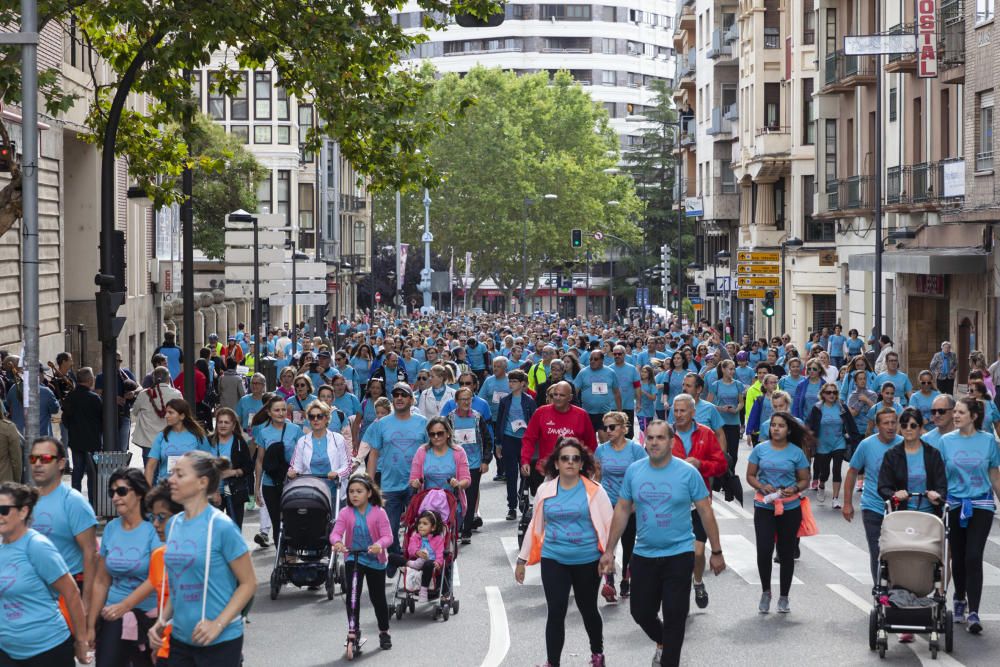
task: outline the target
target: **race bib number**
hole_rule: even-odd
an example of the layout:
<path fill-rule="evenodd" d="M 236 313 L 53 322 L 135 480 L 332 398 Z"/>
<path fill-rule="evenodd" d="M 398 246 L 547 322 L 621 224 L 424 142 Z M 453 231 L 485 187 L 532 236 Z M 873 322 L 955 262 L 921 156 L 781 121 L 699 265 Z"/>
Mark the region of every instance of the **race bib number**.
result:
<path fill-rule="evenodd" d="M 246 419 L 246 425 L 244 425 L 248 428 L 252 422 L 254 417 L 256 413 L 254 412 L 249 412 Z"/>
<path fill-rule="evenodd" d="M 508 395 L 508 392 L 494 391 L 492 397 L 492 402 L 497 405 L 502 399 Z"/>
<path fill-rule="evenodd" d="M 518 431 L 526 428 L 527 424 L 523 419 L 517 419 L 511 421 L 511 426 L 514 431 Z"/>
<path fill-rule="evenodd" d="M 608 384 L 604 382 L 594 382 L 591 387 L 592 395 L 608 395 Z"/>
<path fill-rule="evenodd" d="M 305 415 L 304 411 L 297 410 L 293 410 L 292 415 L 292 422 L 297 425 L 301 425 L 305 420 Z"/>
<path fill-rule="evenodd" d="M 167 475 L 171 474 L 172 471 L 177 462 L 180 460 L 181 456 L 167 456 Z"/>
<path fill-rule="evenodd" d="M 462 429 L 456 429 L 454 433 L 455 441 L 461 445 L 472 444 L 476 442 L 476 431 L 472 428 L 464 428 Z"/>

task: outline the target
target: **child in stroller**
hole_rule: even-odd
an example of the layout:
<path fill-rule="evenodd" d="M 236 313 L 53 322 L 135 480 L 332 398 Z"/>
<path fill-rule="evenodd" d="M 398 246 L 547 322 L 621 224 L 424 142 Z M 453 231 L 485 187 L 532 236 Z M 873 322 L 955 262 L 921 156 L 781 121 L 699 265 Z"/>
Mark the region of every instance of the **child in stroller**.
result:
<path fill-rule="evenodd" d="M 406 544 L 404 554 L 389 554 L 389 564 L 399 568 L 405 567 L 422 572 L 417 602 L 428 602 L 428 590 L 431 585 L 436 568 L 440 569 L 443 559 L 445 548 L 443 532 L 444 526 L 438 514 L 431 510 L 424 510 L 418 517 L 416 529 L 410 534 Z"/>

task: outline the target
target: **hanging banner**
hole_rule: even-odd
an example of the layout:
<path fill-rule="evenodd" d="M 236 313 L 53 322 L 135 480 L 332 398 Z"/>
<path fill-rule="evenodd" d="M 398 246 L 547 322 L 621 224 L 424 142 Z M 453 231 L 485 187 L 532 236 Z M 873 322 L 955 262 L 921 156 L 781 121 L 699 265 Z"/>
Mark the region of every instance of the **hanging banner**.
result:
<path fill-rule="evenodd" d="M 471 286 L 472 282 L 471 266 L 472 262 L 472 252 L 466 252 L 465 257 L 465 268 L 463 286 L 466 290 Z"/>
<path fill-rule="evenodd" d="M 937 77 L 937 68 L 938 50 L 936 34 L 936 0 L 917 0 L 916 15 L 917 46 L 918 52 L 918 76 L 922 78 L 932 78 Z"/>
<path fill-rule="evenodd" d="M 402 290 L 404 280 L 406 263 L 409 245 L 405 243 L 401 243 L 400 246 L 399 261 L 399 265 L 397 268 L 397 283 L 396 288 L 398 292 Z"/>

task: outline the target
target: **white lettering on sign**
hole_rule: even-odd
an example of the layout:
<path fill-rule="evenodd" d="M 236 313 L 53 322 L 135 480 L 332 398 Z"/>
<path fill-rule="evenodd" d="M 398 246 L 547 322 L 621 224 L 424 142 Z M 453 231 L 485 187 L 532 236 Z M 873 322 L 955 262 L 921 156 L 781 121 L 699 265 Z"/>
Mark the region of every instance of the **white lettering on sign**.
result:
<path fill-rule="evenodd" d="M 937 77 L 937 52 L 936 29 L 936 0 L 917 0 L 917 13 L 916 20 L 917 28 L 918 76 L 922 78 L 932 78 Z"/>

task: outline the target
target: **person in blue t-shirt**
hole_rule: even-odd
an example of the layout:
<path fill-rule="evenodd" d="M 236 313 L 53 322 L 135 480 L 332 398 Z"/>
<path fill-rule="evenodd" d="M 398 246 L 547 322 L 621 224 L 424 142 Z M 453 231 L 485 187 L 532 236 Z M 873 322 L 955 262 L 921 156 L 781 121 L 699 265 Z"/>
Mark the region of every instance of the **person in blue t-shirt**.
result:
<path fill-rule="evenodd" d="M 608 441 L 599 445 L 594 455 L 595 460 L 599 465 L 598 474 L 594 476 L 595 481 L 599 481 L 607 493 L 612 505 L 617 503 L 620 488 L 627 468 L 633 463 L 646 457 L 646 451 L 642 446 L 628 438 L 625 428 L 628 418 L 624 412 L 609 412 L 603 417 L 604 430 L 608 436 Z M 630 596 L 630 586 L 629 567 L 634 547 L 636 534 L 635 515 L 632 514 L 621 539 L 623 555 L 620 592 L 622 599 Z M 614 575 L 609 573 L 605 578 L 602 594 L 610 604 L 616 601 Z"/>
<path fill-rule="evenodd" d="M 637 406 L 640 402 L 640 387 L 641 383 L 639 371 L 636 366 L 626 362 L 626 351 L 623 345 L 615 345 L 612 350 L 614 361 L 611 367 L 617 375 L 619 388 L 621 395 L 622 411 L 628 416 L 627 423 L 627 434 L 629 438 L 634 437 L 633 428 Z"/>
<path fill-rule="evenodd" d="M 772 597 L 771 591 L 772 555 L 776 545 L 780 564 L 778 613 L 787 613 L 791 610 L 788 598 L 794 574 L 794 562 L 798 532 L 802 518 L 799 496 L 806 489 L 809 479 L 809 462 L 802 449 L 807 443 L 808 431 L 787 412 L 776 412 L 771 418 L 768 432 L 761 435 L 761 442 L 753 449 L 749 457 L 746 475 L 747 483 L 756 490 L 754 518 L 758 570 L 762 588 L 759 611 L 769 613 Z"/>
<path fill-rule="evenodd" d="M 844 485 L 844 502 L 842 514 L 849 523 L 855 514 L 852 499 L 856 480 L 859 474 L 865 475 L 861 501 L 862 517 L 870 558 L 870 565 L 873 583 L 878 584 L 878 568 L 879 540 L 884 511 L 884 503 L 878 492 L 878 478 L 883 458 L 888 450 L 902 441 L 902 437 L 897 434 L 898 418 L 896 411 L 888 407 L 880 410 L 876 416 L 876 424 L 877 432 L 861 441 L 851 459 Z"/>
<path fill-rule="evenodd" d="M 637 411 L 638 424 L 640 431 L 644 431 L 647 424 L 656 417 L 657 398 L 659 393 L 657 388 L 654 369 L 650 366 L 643 366 L 640 371 L 640 402 Z"/>
<path fill-rule="evenodd" d="M 167 402 L 164 418 L 167 425 L 153 443 L 145 467 L 146 478 L 150 486 L 154 486 L 159 480 L 167 478 L 175 462 L 186 452 L 200 449 L 208 452 L 208 443 L 206 435 L 200 423 L 196 418 L 190 405 L 186 400 L 178 398 Z"/>
<path fill-rule="evenodd" d="M 302 435 L 301 429 L 286 418 L 288 407 L 283 397 L 275 394 L 254 418 L 251 433 L 257 448 L 255 484 L 255 500 L 260 507 L 265 505 L 275 545 L 277 545 L 280 526 L 280 499 L 284 478 L 276 480 L 264 471 L 264 458 L 271 447 L 282 447 L 286 463 L 290 462 L 298 440 Z M 259 534 L 253 539 L 261 546 L 267 546 L 267 528 L 262 520 Z"/>
<path fill-rule="evenodd" d="M 632 616 L 645 633 L 656 645 L 661 665 L 679 665 L 690 601 L 694 563 L 694 539 L 691 505 L 695 505 L 711 546 L 710 567 L 717 576 L 726 568 L 718 527 L 711 505 L 710 494 L 698 470 L 691 464 L 672 455 L 674 432 L 668 423 L 654 420 L 646 429 L 646 448 L 648 457 L 632 463 L 626 471 L 615 508 L 608 540 L 600 562 L 602 573 L 611 574 L 615 568 L 615 550 L 633 512 L 636 517 L 636 543 L 630 568 L 632 581 L 630 605 Z"/>
<path fill-rule="evenodd" d="M 239 399 L 235 408 L 241 428 L 248 431 L 254 415 L 262 409 L 263 405 L 263 395 L 266 389 L 266 380 L 264 375 L 260 373 L 256 373 L 251 377 L 250 384 L 250 392 Z"/>
<path fill-rule="evenodd" d="M 735 379 L 735 363 L 731 360 L 727 359 L 720 362 L 718 366 L 720 379 L 708 385 L 708 401 L 715 405 L 721 416 L 723 423 L 722 429 L 725 434 L 730 471 L 734 473 L 737 460 L 741 433 L 740 426 L 740 416 L 745 408 L 746 387 L 743 383 Z"/>
<path fill-rule="evenodd" d="M 899 418 L 899 426 L 903 442 L 887 451 L 880 468 L 878 489 L 881 497 L 886 501 L 894 497 L 899 509 L 940 514 L 942 505 L 947 495 L 948 485 L 944 462 L 939 451 L 921 438 L 924 427 L 919 409 L 910 407 L 905 409 Z M 923 497 L 911 497 L 922 493 Z"/>
<path fill-rule="evenodd" d="M 882 400 L 877 403 L 867 410 L 867 414 L 868 426 L 866 431 L 869 436 L 877 431 L 875 418 L 879 411 L 885 408 L 890 408 L 894 410 L 897 415 L 901 414 L 903 407 L 896 399 L 896 391 L 895 386 L 891 383 L 887 383 L 882 386 L 881 395 Z"/>
<path fill-rule="evenodd" d="M 239 667 L 242 661 L 243 633 L 243 611 L 253 598 L 258 583 L 246 543 L 234 522 L 209 504 L 209 496 L 217 491 L 223 470 L 228 469 L 228 461 L 201 451 L 191 451 L 180 457 L 171 474 L 171 497 L 183 506 L 184 511 L 169 520 L 164 557 L 170 596 L 148 636 L 153 649 L 159 650 L 166 625 L 172 623 L 170 642 L 170 660 L 179 664 L 210 664 L 214 667 Z"/>
<path fill-rule="evenodd" d="M 581 399 L 581 406 L 587 412 L 596 434 L 603 427 L 603 414 L 615 410 L 622 411 L 622 394 L 618 380 L 618 376 L 612 368 L 604 366 L 604 354 L 602 350 L 596 349 L 591 352 L 588 366 L 582 369 L 572 381 Z"/>
<path fill-rule="evenodd" d="M 921 413 L 925 429 L 930 430 L 933 426 L 931 419 L 931 407 L 935 398 L 941 393 L 934 388 L 934 381 L 933 376 L 929 370 L 923 370 L 918 376 L 918 384 L 919 390 L 913 393 L 909 398 L 908 406 L 918 409 Z"/>
<path fill-rule="evenodd" d="M 823 503 L 826 497 L 826 483 L 830 478 L 832 471 L 832 509 L 841 509 L 840 495 L 842 476 L 842 464 L 847 452 L 849 442 L 854 444 L 860 440 L 855 421 L 848 408 L 839 398 L 839 390 L 835 382 L 826 382 L 820 392 L 820 400 L 809 411 L 806 422 L 818 441 L 814 461 L 814 470 L 811 489 L 815 491 L 816 502 Z"/>
<path fill-rule="evenodd" d="M 887 382 L 893 384 L 896 390 L 896 395 L 902 400 L 908 400 L 913 390 L 912 382 L 905 373 L 899 370 L 899 360 L 898 355 L 894 352 L 890 352 L 885 357 L 885 362 L 887 367 L 886 371 L 877 375 L 873 389 L 874 390 L 881 393 L 884 386 Z"/>
<path fill-rule="evenodd" d="M 507 374 L 508 364 L 507 358 L 500 356 L 493 358 L 493 374 L 485 378 L 479 391 L 478 396 L 489 404 L 489 412 L 484 415 L 490 422 L 495 424 L 498 413 L 500 401 L 511 391 Z"/>
<path fill-rule="evenodd" d="M 833 334 L 829 336 L 827 343 L 827 351 L 830 356 L 832 365 L 839 369 L 844 365 L 847 338 L 842 335 L 842 326 L 838 324 L 834 326 L 834 330 Z"/>
<path fill-rule="evenodd" d="M 696 373 L 688 373 L 685 377 L 683 385 L 684 393 L 689 394 L 695 400 L 695 407 L 694 422 L 707 426 L 713 430 L 724 452 L 729 452 L 726 432 L 723 428 L 725 424 L 721 415 L 715 405 L 708 401 L 701 398 L 704 388 L 704 379 Z M 668 423 L 674 424 L 673 406 L 671 406 L 667 419 Z"/>
<path fill-rule="evenodd" d="M 470 368 L 481 382 L 485 379 L 487 366 L 490 356 L 487 346 L 483 343 L 476 340 L 475 336 L 469 336 L 466 346 L 466 357 Z"/>
<path fill-rule="evenodd" d="M 123 640 L 123 615 L 132 609 L 120 604 L 147 580 L 152 552 L 162 545 L 155 528 L 143 515 L 144 499 L 150 488 L 142 472 L 134 468 L 121 468 L 112 473 L 108 483 L 107 491 L 119 516 L 108 523 L 102 536 L 88 623 L 96 638 L 95 646 L 98 664 L 141 664 L 146 658 L 143 647 L 146 633 L 154 622 L 145 614 L 156 608 L 155 594 L 146 597 L 134 607 L 141 613 L 135 615 L 138 625 L 137 640 Z"/>

